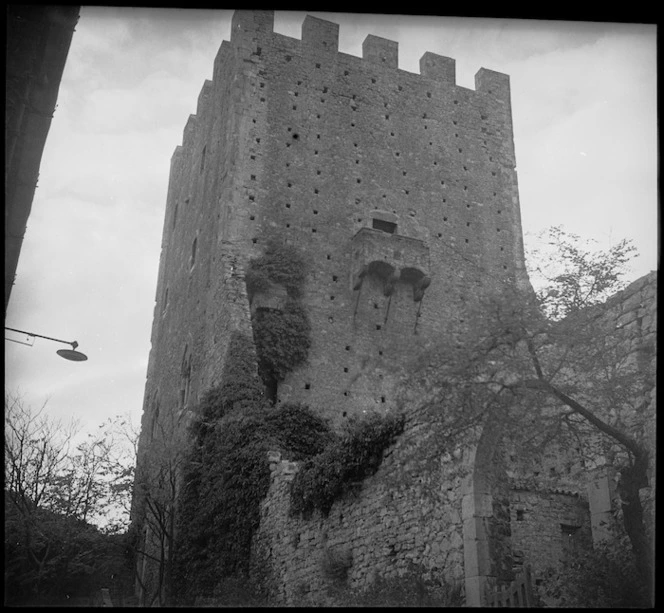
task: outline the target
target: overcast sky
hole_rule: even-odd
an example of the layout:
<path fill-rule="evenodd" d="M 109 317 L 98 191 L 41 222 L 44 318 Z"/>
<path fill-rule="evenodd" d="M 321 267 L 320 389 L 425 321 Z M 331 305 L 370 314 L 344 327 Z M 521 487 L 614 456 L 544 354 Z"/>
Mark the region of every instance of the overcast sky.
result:
<path fill-rule="evenodd" d="M 205 79 L 212 79 L 213 61 L 222 40 L 230 38 L 230 11 L 83 7 L 71 46 L 41 166 L 40 176 L 5 322 L 7 326 L 79 343 L 89 360 L 80 364 L 63 360 L 54 353 L 65 346 L 38 338 L 31 347 L 5 341 L 6 389 L 23 393 L 28 404 L 40 405 L 47 400 L 47 413 L 57 418 L 77 417 L 88 429 L 117 414 L 130 414 L 135 424 L 140 423 L 171 154 L 181 141 L 182 131 Z M 428 51 L 456 59 L 457 84 L 474 90 L 474 75 L 481 66 L 510 75 L 516 154 L 523 228 L 526 236 L 556 224 L 607 247 L 623 238 L 631 239 L 640 252 L 629 274 L 631 281 L 658 267 L 657 205 L 656 29 L 655 25 L 310 13 L 340 24 L 340 51 L 360 57 L 363 39 L 370 33 L 399 42 L 399 68 L 419 73 L 419 58 Z M 300 39 L 304 13 L 275 12 L 275 31 Z"/>

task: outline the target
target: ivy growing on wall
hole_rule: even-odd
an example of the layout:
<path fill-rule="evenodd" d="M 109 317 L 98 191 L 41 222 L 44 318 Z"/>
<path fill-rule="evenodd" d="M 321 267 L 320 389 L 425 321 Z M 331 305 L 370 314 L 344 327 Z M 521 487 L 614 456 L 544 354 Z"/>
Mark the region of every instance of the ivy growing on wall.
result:
<path fill-rule="evenodd" d="M 277 243 L 273 241 L 268 243 L 263 255 L 250 261 L 245 277 L 248 295 L 251 301 L 255 295 L 280 286 L 286 290 L 287 297 L 282 308 L 257 308 L 251 317 L 260 375 L 267 388 L 268 395 L 272 401 L 276 401 L 276 385 L 285 378 L 288 373 L 306 361 L 310 344 L 310 325 L 306 311 L 300 301 L 305 279 L 305 262 L 294 247 Z"/>
<path fill-rule="evenodd" d="M 243 408 L 248 409 L 260 407 L 265 402 L 263 385 L 256 370 L 256 357 L 253 340 L 245 334 L 235 333 L 231 338 L 229 345 L 228 354 L 221 380 L 221 384 L 210 389 L 204 394 L 198 406 L 197 413 L 202 419 L 194 427 L 198 429 L 204 428 L 206 424 L 215 423 L 233 408 Z"/>
<path fill-rule="evenodd" d="M 245 277 L 248 292 L 250 299 L 254 294 L 266 290 L 273 284 L 278 284 L 284 286 L 290 298 L 297 300 L 301 297 L 306 275 L 305 261 L 295 247 L 279 243 L 273 240 L 268 242 L 263 255 L 250 261 Z"/>
<path fill-rule="evenodd" d="M 327 516 L 334 502 L 364 479 L 377 471 L 381 463 L 384 451 L 396 440 L 397 436 L 403 432 L 405 419 L 401 414 L 384 416 L 373 414 L 359 421 L 352 421 L 344 433 L 336 438 L 321 454 L 306 460 L 296 475 L 291 487 L 291 514 L 300 514 L 307 518 L 317 509 Z"/>
<path fill-rule="evenodd" d="M 196 596 L 211 596 L 219 582 L 226 577 L 241 577 L 248 575 L 252 535 L 260 522 L 260 503 L 267 493 L 270 480 L 267 452 L 275 449 L 291 460 L 300 460 L 321 453 L 332 438 L 327 423 L 303 405 L 291 404 L 274 407 L 265 402 L 247 338 L 237 334 L 232 341 L 222 384 L 206 393 L 197 411 L 199 418 L 194 427 L 194 445 L 190 451 L 178 502 L 179 507 L 175 558 L 174 587 L 180 604 L 192 604 Z"/>
<path fill-rule="evenodd" d="M 259 373 L 264 381 L 269 378 L 273 378 L 277 381 L 281 381 L 292 369 L 306 361 L 310 344 L 310 326 L 306 312 L 300 304 L 293 300 L 289 300 L 282 310 L 268 309 L 258 309 L 253 319 L 254 336 L 259 363 Z"/>

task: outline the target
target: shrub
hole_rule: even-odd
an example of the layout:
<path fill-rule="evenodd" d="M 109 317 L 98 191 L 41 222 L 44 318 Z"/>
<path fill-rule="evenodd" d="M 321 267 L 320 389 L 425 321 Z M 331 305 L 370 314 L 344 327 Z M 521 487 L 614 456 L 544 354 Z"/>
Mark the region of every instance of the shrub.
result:
<path fill-rule="evenodd" d="M 649 607 L 647 592 L 643 578 L 639 577 L 629 545 L 626 541 L 596 545 L 594 550 L 579 553 L 573 561 L 547 571 L 538 591 L 543 601 L 561 607 L 606 608 Z"/>
<path fill-rule="evenodd" d="M 261 406 L 265 400 L 262 383 L 257 375 L 256 362 L 252 339 L 242 333 L 234 333 L 230 341 L 223 373 L 221 378 L 222 384 L 213 387 L 205 392 L 197 408 L 197 412 L 203 424 L 215 423 L 234 408 L 251 409 Z"/>
<path fill-rule="evenodd" d="M 192 450 L 184 486 L 179 497 L 180 511 L 178 518 L 176 562 L 176 592 L 180 597 L 180 604 L 193 603 L 196 596 L 212 596 L 220 580 L 231 576 L 238 580 L 248 575 L 252 535 L 260 523 L 260 504 L 267 493 L 270 481 L 268 451 L 277 450 L 294 459 L 301 459 L 322 450 L 331 436 L 325 422 L 303 405 L 287 404 L 277 408 L 261 407 L 250 409 L 235 408 L 225 412 L 212 406 L 208 407 L 212 414 L 222 415 L 214 425 L 201 430 L 199 445 Z M 226 403 L 220 391 L 217 402 Z"/>
<path fill-rule="evenodd" d="M 264 415 L 265 423 L 274 434 L 275 447 L 283 450 L 291 461 L 299 461 L 322 453 L 326 446 L 333 441 L 334 437 L 327 422 L 322 418 L 315 414 L 305 405 L 297 403 L 287 403 L 266 411 Z"/>
<path fill-rule="evenodd" d="M 283 380 L 288 373 L 306 360 L 311 342 L 310 337 L 310 325 L 306 312 L 302 306 L 293 300 L 289 300 L 284 306 L 283 310 L 269 309 L 258 309 L 253 318 L 254 337 L 259 363 L 259 370 L 262 379 L 272 378 L 278 381 Z"/>
<path fill-rule="evenodd" d="M 384 578 L 380 577 L 367 589 L 361 592 L 352 592 L 343 599 L 347 606 L 377 607 L 382 606 L 405 607 L 456 607 L 463 606 L 464 602 L 463 590 L 461 584 L 447 585 L 446 583 L 423 579 L 420 573 L 412 569 L 401 577 Z"/>
<path fill-rule="evenodd" d="M 267 290 L 274 284 L 283 286 L 286 290 L 288 297 L 283 309 L 258 308 L 252 315 L 252 323 L 260 376 L 267 388 L 272 400 L 276 400 L 276 386 L 287 374 L 306 360 L 311 342 L 310 337 L 310 325 L 306 311 L 299 301 L 305 281 L 305 263 L 295 247 L 278 243 L 273 240 L 268 242 L 263 255 L 250 261 L 245 277 L 248 295 L 250 300 L 255 293 Z"/>
<path fill-rule="evenodd" d="M 269 605 L 261 591 L 249 580 L 229 577 L 223 579 L 215 586 L 213 598 L 214 600 L 213 606 L 218 607 L 265 607 Z"/>
<path fill-rule="evenodd" d="M 245 277 L 247 288 L 249 294 L 266 289 L 272 283 L 283 285 L 291 298 L 296 299 L 300 297 L 306 274 L 305 262 L 295 247 L 278 243 L 271 239 L 267 244 L 263 255 L 250 261 Z"/>
<path fill-rule="evenodd" d="M 291 513 L 309 517 L 316 508 L 327 516 L 334 502 L 365 478 L 375 473 L 380 465 L 384 451 L 403 431 L 405 418 L 401 415 L 382 416 L 375 413 L 364 419 L 351 422 L 346 431 L 333 442 L 320 454 L 306 461 L 296 475 L 291 487 Z"/>
<path fill-rule="evenodd" d="M 362 590 L 351 589 L 345 584 L 338 581 L 330 583 L 326 594 L 315 596 L 306 594 L 304 589 L 294 606 L 332 606 L 355 607 L 461 607 L 465 604 L 463 583 L 447 584 L 444 580 L 426 579 L 422 576 L 426 573 L 422 567 L 412 563 L 404 575 L 396 577 L 386 577 L 378 576 L 370 586 Z"/>

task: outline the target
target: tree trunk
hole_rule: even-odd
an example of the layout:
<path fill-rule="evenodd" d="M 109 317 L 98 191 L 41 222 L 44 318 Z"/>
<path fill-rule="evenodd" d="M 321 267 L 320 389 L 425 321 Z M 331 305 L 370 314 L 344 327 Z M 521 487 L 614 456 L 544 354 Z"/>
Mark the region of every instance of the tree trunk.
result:
<path fill-rule="evenodd" d="M 623 513 L 623 523 L 632 547 L 639 576 L 643 582 L 649 605 L 654 607 L 653 549 L 647 535 L 639 492 L 644 487 L 648 485 L 647 473 L 648 461 L 648 453 L 639 453 L 632 465 L 624 468 L 620 472 L 621 477 L 617 489 L 621 499 L 621 505 Z"/>

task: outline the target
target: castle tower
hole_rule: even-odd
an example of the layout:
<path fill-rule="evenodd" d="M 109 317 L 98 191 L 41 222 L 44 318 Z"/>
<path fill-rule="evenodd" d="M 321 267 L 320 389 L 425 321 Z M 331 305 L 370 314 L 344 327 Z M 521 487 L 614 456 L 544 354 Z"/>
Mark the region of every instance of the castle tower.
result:
<path fill-rule="evenodd" d="M 235 11 L 230 42 L 223 41 L 214 63 L 213 79 L 202 86 L 195 115 L 190 116 L 172 160 L 144 406 L 143 437 L 158 413 L 192 407 L 205 390 L 218 382 L 232 334 L 239 331 L 251 334 L 251 307 L 243 280 L 248 261 L 260 255 L 271 237 L 298 248 L 307 262 L 307 277 L 302 299 L 312 326 L 312 343 L 307 362 L 287 376 L 278 389 L 278 401 L 299 401 L 319 410 L 337 424 L 353 413 L 390 407 L 400 367 L 433 344 L 459 345 L 469 324 L 468 313 L 480 297 L 508 285 L 526 283 L 516 172 L 508 76 L 482 68 L 477 72 L 474 91 L 455 84 L 455 60 L 430 53 L 422 55 L 419 75 L 398 69 L 398 43 L 370 35 L 364 41 L 361 58 L 338 52 L 338 25 L 308 15 L 303 22 L 301 41 L 274 32 L 272 11 Z"/>

